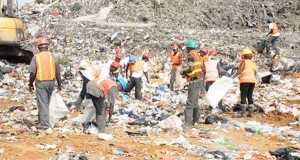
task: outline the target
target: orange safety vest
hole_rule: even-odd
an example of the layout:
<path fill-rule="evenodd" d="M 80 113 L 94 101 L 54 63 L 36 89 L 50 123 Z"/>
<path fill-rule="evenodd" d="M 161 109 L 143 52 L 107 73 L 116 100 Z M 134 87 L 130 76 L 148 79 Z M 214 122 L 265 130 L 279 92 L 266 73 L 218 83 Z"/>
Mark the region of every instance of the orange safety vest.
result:
<path fill-rule="evenodd" d="M 143 66 L 145 62 L 142 60 L 140 60 L 136 62 L 133 67 L 132 71 L 135 72 L 140 72 L 143 68 Z"/>
<path fill-rule="evenodd" d="M 273 26 L 273 33 L 272 31 L 271 36 L 276 35 L 274 34 L 279 33 L 279 31 L 278 27 L 276 23 L 272 22 Z"/>
<path fill-rule="evenodd" d="M 40 81 L 54 80 L 54 78 L 56 74 L 56 67 L 55 60 L 52 55 L 49 51 L 44 51 L 35 55 L 36 69 L 37 69 L 36 74 L 36 79 Z"/>
<path fill-rule="evenodd" d="M 128 64 L 128 66 L 130 73 L 129 77 L 130 77 L 131 79 L 132 75 L 134 68 L 134 64 Z"/>
<path fill-rule="evenodd" d="M 187 76 L 187 81 L 193 80 L 191 79 L 195 76 L 198 80 L 200 78 L 202 74 L 201 59 L 199 55 L 197 50 L 192 50 L 191 52 L 190 50 L 189 56 L 192 56 L 194 61 L 193 68 L 192 72 L 188 73 Z"/>
<path fill-rule="evenodd" d="M 202 60 L 202 64 L 204 64 L 209 60 L 207 55 L 203 56 L 201 62 Z"/>
<path fill-rule="evenodd" d="M 112 80 L 107 78 L 103 79 L 96 78 L 95 80 L 94 78 L 94 81 L 97 85 L 104 95 L 106 97 L 110 96 L 109 95 L 109 92 L 112 87 L 117 86 L 116 82 Z"/>
<path fill-rule="evenodd" d="M 171 57 L 169 58 L 171 58 L 171 62 L 174 63 L 180 63 L 182 60 L 182 54 L 179 52 L 175 55 L 172 53 Z M 177 64 L 172 64 L 172 70 L 177 70 L 178 66 L 181 66 Z"/>
<path fill-rule="evenodd" d="M 240 75 L 240 83 L 256 83 L 256 79 L 255 72 L 257 67 L 255 63 L 253 61 L 249 59 L 245 59 L 244 62 L 245 62 L 245 66 L 244 69 Z"/>
<path fill-rule="evenodd" d="M 213 60 L 209 60 L 211 61 L 207 61 L 205 64 L 205 72 L 206 70 L 205 74 L 206 72 L 205 77 L 205 82 L 214 82 L 219 78 L 219 74 L 217 66 L 218 62 L 219 61 Z"/>

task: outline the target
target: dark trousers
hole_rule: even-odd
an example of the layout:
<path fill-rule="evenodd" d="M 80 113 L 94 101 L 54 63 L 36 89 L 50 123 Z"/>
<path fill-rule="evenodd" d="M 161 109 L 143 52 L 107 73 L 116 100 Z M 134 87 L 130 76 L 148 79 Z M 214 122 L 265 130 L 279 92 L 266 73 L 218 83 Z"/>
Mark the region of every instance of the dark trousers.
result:
<path fill-rule="evenodd" d="M 246 99 L 247 98 L 248 100 L 248 104 L 250 104 L 248 105 L 253 104 L 253 97 L 252 99 L 254 88 L 255 88 L 255 84 L 253 83 L 242 83 L 240 84 L 241 100 L 241 104 L 247 104 Z"/>
<path fill-rule="evenodd" d="M 41 127 L 45 129 L 50 128 L 52 127 L 50 123 L 49 116 L 49 110 L 50 98 L 54 89 L 55 82 L 53 81 L 36 81 L 35 86 L 36 84 L 36 92 L 38 111 L 38 116 L 39 122 Z"/>
<path fill-rule="evenodd" d="M 271 44 L 273 50 L 275 50 L 276 55 L 281 53 L 280 52 L 280 51 L 278 47 L 278 43 L 277 43 L 279 39 L 279 36 L 270 36 L 267 40 L 269 44 L 268 43 L 267 53 L 269 53 L 269 48 Z"/>
<path fill-rule="evenodd" d="M 135 86 L 135 98 L 139 100 L 142 100 L 142 78 L 131 78 L 131 79 L 127 84 L 126 88 L 124 92 L 131 92 L 131 91 Z"/>
<path fill-rule="evenodd" d="M 89 94 L 89 96 L 92 100 L 94 107 L 95 105 L 96 111 L 96 115 L 105 115 L 106 108 L 105 101 L 105 97 L 100 96 L 100 98 L 95 97 Z"/>
<path fill-rule="evenodd" d="M 205 89 L 207 93 L 210 87 L 214 82 L 206 82 L 205 85 Z M 218 107 L 221 109 L 223 109 L 222 104 L 222 100 L 220 100 L 219 104 L 218 102 Z"/>
<path fill-rule="evenodd" d="M 175 82 L 176 76 L 176 70 L 171 70 L 170 84 L 170 90 L 172 91 L 175 89 L 173 87 Z"/>
<path fill-rule="evenodd" d="M 201 80 L 199 79 L 196 80 L 191 82 L 189 82 L 188 92 L 187 103 L 187 107 L 185 111 L 187 114 L 184 116 L 189 116 L 184 118 L 189 119 L 185 122 L 189 124 L 190 123 L 194 124 L 195 123 L 199 123 L 200 113 L 199 100 L 198 102 L 201 86 Z"/>

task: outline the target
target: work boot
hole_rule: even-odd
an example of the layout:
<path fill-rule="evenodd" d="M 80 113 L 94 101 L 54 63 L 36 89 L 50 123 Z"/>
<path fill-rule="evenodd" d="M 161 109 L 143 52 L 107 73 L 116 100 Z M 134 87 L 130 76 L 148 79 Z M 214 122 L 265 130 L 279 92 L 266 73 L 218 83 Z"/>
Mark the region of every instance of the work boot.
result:
<path fill-rule="evenodd" d="M 88 132 L 87 132 L 89 128 L 90 124 L 90 122 L 84 122 L 86 123 L 82 123 L 83 131 L 83 133 L 88 134 Z"/>
<path fill-rule="evenodd" d="M 193 124 L 194 126 L 196 122 L 197 123 L 199 124 L 200 114 L 200 109 L 198 108 L 193 108 Z"/>
<path fill-rule="evenodd" d="M 183 129 L 187 128 L 191 126 L 193 122 L 193 109 L 189 108 L 188 108 L 184 110 L 185 122 L 182 127 L 183 127 Z"/>
<path fill-rule="evenodd" d="M 248 107 L 249 112 L 248 117 L 253 117 L 253 106 L 254 108 L 253 104 L 249 104 Z"/>
<path fill-rule="evenodd" d="M 241 104 L 241 113 L 240 117 L 246 117 L 246 104 Z"/>
<path fill-rule="evenodd" d="M 96 123 L 99 129 L 100 134 L 101 133 L 105 133 L 105 128 L 106 122 L 105 115 L 96 115 Z"/>

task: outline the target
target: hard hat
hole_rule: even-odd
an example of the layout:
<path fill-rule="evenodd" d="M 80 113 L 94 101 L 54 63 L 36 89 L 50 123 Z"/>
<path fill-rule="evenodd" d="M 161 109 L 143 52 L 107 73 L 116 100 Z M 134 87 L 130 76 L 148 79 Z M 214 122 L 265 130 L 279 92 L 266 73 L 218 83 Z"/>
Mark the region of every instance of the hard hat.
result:
<path fill-rule="evenodd" d="M 178 49 L 179 49 L 179 46 L 176 44 L 175 43 L 172 47 L 173 50 Z"/>
<path fill-rule="evenodd" d="M 129 63 L 133 64 L 134 62 L 135 64 L 136 58 L 133 56 L 131 56 L 129 59 Z"/>
<path fill-rule="evenodd" d="M 122 55 L 122 50 L 123 49 L 119 48 L 117 49 L 116 50 L 116 54 L 121 53 Z"/>
<path fill-rule="evenodd" d="M 247 48 L 245 48 L 244 50 L 243 48 L 242 55 L 242 56 L 250 54 L 248 55 L 250 55 L 254 54 L 253 53 L 251 49 Z"/>
<path fill-rule="evenodd" d="M 120 63 L 116 61 L 115 61 L 113 62 L 112 62 L 111 66 L 117 69 L 120 68 Z"/>
<path fill-rule="evenodd" d="M 208 49 L 204 48 L 202 48 L 201 47 L 200 52 L 207 54 L 208 54 Z"/>
<path fill-rule="evenodd" d="M 145 54 L 144 52 L 143 58 L 149 59 L 150 57 L 150 55 L 147 51 Z"/>
<path fill-rule="evenodd" d="M 266 18 L 267 22 L 272 22 L 273 20 L 273 18 L 272 17 L 268 17 Z"/>
<path fill-rule="evenodd" d="M 37 42 L 37 46 L 47 44 L 48 46 L 49 42 L 48 39 L 43 37 L 39 37 L 41 38 L 38 38 Z"/>
<path fill-rule="evenodd" d="M 127 85 L 125 79 L 123 78 L 118 78 L 117 81 L 118 82 L 120 83 L 122 87 L 122 91 L 124 91 L 125 90 Z"/>
<path fill-rule="evenodd" d="M 197 44 L 195 40 L 189 40 L 187 43 L 187 47 L 192 48 L 197 48 Z"/>
<path fill-rule="evenodd" d="M 117 58 L 121 60 L 122 58 L 122 52 L 116 52 L 116 56 L 115 54 L 116 58 Z"/>
<path fill-rule="evenodd" d="M 215 50 L 210 50 L 208 54 L 211 56 L 216 56 L 217 55 L 217 51 Z"/>

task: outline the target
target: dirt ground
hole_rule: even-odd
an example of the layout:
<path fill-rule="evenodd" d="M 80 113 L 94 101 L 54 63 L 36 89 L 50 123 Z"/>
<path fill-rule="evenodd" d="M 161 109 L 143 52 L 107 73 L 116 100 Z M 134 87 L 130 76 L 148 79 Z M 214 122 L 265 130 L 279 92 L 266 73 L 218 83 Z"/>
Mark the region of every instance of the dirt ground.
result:
<path fill-rule="evenodd" d="M 126 134 L 122 127 L 113 128 L 114 137 L 114 141 L 103 141 L 98 139 L 96 135 L 72 134 L 63 134 L 58 131 L 58 129 L 54 129 L 54 133 L 50 135 L 46 135 L 42 133 L 36 133 L 32 131 L 16 130 L 6 126 L 0 126 L 0 131 L 9 132 L 5 135 L 0 135 L 0 137 L 5 137 L 14 135 L 17 137 L 17 141 L 12 142 L 2 141 L 0 140 L 0 147 L 5 149 L 4 153 L 0 155 L 0 159 L 12 159 L 16 160 L 31 159 L 39 160 L 42 159 L 49 159 L 59 153 L 67 150 L 68 146 L 73 148 L 72 153 L 86 153 L 90 159 L 97 159 L 104 156 L 106 160 L 114 157 L 117 159 L 172 159 L 183 159 L 181 155 L 184 155 L 184 159 L 206 159 L 196 154 L 186 154 L 186 149 L 172 145 L 166 145 L 165 143 L 170 142 L 179 137 L 179 133 L 171 132 L 152 133 L 148 136 L 137 136 L 131 137 Z M 260 153 L 253 158 L 258 159 L 266 159 L 265 153 L 269 151 L 273 151 L 279 148 L 293 146 L 290 141 L 278 138 L 277 135 L 270 136 L 266 136 L 255 134 L 249 137 L 245 137 L 245 131 L 216 129 L 217 126 L 201 124 L 195 128 L 200 131 L 202 129 L 208 129 L 217 133 L 217 137 L 222 137 L 230 143 L 226 146 L 211 144 L 200 141 L 201 137 L 192 135 L 192 130 L 188 130 L 183 134 L 193 144 L 201 146 L 205 146 L 213 150 L 219 147 L 235 148 L 243 144 L 255 147 Z M 243 118 L 238 120 L 244 122 L 252 120 L 272 124 L 276 126 L 286 126 L 295 121 L 295 119 L 290 116 L 285 115 L 277 116 L 270 114 L 271 115 L 260 116 L 249 118 Z M 8 108 L 19 103 L 1 99 L 0 104 L 1 110 L 8 110 Z M 55 149 L 46 151 L 35 147 L 36 144 L 54 144 L 58 145 Z M 115 156 L 112 152 L 113 147 L 128 153 L 121 156 Z M 232 112 L 227 114 L 221 116 L 228 117 L 232 116 Z M 81 113 L 78 112 L 73 112 L 74 117 L 75 116 Z M 127 130 L 134 130 L 138 128 L 127 128 Z M 297 125 L 292 125 L 293 128 L 297 130 Z M 215 135 L 211 135 L 212 140 Z"/>

